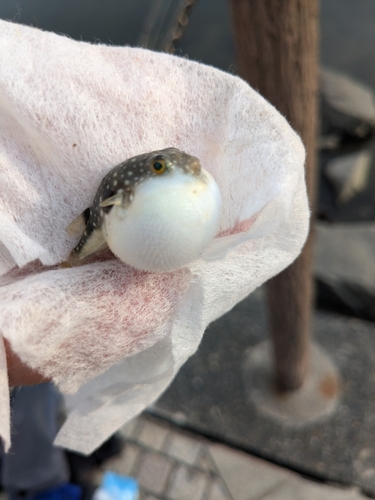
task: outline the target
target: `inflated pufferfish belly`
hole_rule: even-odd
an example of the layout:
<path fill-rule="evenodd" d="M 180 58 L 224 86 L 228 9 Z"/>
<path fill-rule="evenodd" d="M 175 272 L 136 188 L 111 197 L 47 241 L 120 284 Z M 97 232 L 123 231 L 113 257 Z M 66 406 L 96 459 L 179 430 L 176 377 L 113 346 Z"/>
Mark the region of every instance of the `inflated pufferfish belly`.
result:
<path fill-rule="evenodd" d="M 218 186 L 210 174 L 202 168 L 198 159 L 174 148 L 169 148 L 133 157 L 113 168 L 102 180 L 91 207 L 87 209 L 67 228 L 77 227 L 78 222 L 85 224 L 85 228 L 78 244 L 69 255 L 68 262 L 73 265 L 108 246 L 117 257 L 127 264 L 142 270 L 158 272 L 169 271 L 180 268 L 196 258 L 217 233 L 221 211 L 221 196 Z"/>

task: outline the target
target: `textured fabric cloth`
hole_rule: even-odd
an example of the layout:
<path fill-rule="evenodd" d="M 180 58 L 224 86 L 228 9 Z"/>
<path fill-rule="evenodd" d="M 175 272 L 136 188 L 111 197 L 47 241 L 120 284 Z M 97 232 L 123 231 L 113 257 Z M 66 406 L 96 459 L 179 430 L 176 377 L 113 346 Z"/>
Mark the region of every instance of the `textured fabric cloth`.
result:
<path fill-rule="evenodd" d="M 227 311 L 265 281 L 289 265 L 298 255 L 307 235 L 309 213 L 304 180 L 304 149 L 300 140 L 281 115 L 241 79 L 186 59 L 136 48 L 92 45 L 32 28 L 0 21 L 0 271 L 0 331 L 23 361 L 52 379 L 65 394 L 69 415 L 58 435 L 57 444 L 88 454 L 120 426 L 141 411 L 164 391 L 182 364 L 196 351 L 207 325 Z M 195 262 L 177 271 L 162 274 L 138 272 L 106 253 L 77 268 L 59 268 L 77 242 L 64 231 L 71 221 L 90 205 L 102 178 L 112 167 L 132 155 L 174 146 L 196 157 L 217 182 L 223 198 L 223 210 L 218 235 Z M 0 415 L 0 432 L 9 446 L 7 411 Z M 0 379 L 2 395 L 5 376 Z"/>

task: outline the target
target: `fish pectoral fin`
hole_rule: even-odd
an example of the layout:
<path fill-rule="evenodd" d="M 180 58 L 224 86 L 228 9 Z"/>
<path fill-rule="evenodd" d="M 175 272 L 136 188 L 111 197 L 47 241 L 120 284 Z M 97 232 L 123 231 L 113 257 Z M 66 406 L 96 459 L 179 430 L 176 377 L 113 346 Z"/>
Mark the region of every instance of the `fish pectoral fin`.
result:
<path fill-rule="evenodd" d="M 76 237 L 84 232 L 85 229 L 90 216 L 90 208 L 88 208 L 72 221 L 66 229 L 66 233 L 71 237 Z"/>
<path fill-rule="evenodd" d="M 102 208 L 115 205 L 120 206 L 124 206 L 124 193 L 122 192 L 114 195 L 101 202 L 99 206 Z"/>
<path fill-rule="evenodd" d="M 68 263 L 72 265 L 77 265 L 77 262 L 86 258 L 106 248 L 107 244 L 105 240 L 101 231 L 97 229 L 88 234 L 83 236 L 78 244 L 72 251 L 67 260 Z"/>
<path fill-rule="evenodd" d="M 134 192 L 130 189 L 126 189 L 126 190 L 118 193 L 108 198 L 102 202 L 98 205 L 102 208 L 115 205 L 120 206 L 124 208 L 128 207 L 134 197 Z"/>

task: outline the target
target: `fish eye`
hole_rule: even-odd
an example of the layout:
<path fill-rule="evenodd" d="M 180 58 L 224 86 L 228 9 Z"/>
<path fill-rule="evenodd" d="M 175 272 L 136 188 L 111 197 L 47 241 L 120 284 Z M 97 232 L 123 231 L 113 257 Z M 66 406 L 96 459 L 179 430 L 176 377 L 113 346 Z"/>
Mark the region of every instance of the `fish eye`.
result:
<path fill-rule="evenodd" d="M 166 160 L 162 157 L 157 157 L 153 159 L 151 163 L 151 171 L 159 175 L 163 174 L 166 170 L 167 168 L 167 164 Z"/>

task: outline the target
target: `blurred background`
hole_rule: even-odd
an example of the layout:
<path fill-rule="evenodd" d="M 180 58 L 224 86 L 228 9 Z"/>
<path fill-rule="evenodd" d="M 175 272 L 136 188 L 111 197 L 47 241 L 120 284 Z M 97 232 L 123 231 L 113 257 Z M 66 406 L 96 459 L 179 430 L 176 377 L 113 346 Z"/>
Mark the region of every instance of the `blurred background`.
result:
<path fill-rule="evenodd" d="M 334 361 L 340 374 L 340 397 L 335 410 L 325 417 L 303 426 L 271 417 L 258 407 L 251 396 L 252 380 L 246 361 L 256 345 L 268 337 L 268 324 L 264 290 L 258 290 L 229 313 L 209 327 L 198 352 L 183 368 L 170 388 L 150 411 L 155 416 L 258 456 L 318 480 L 357 486 L 375 499 L 375 207 L 375 167 L 374 154 L 375 108 L 375 2 L 371 0 L 321 0 L 319 22 L 320 35 L 319 126 L 317 141 L 318 196 L 315 225 L 314 277 L 316 293 L 313 327 L 314 337 Z M 184 6 L 177 0 L 52 0 L 0 0 L 0 18 L 54 32 L 92 43 L 139 46 L 173 53 L 237 74 L 230 6 L 227 0 L 196 0 Z"/>

